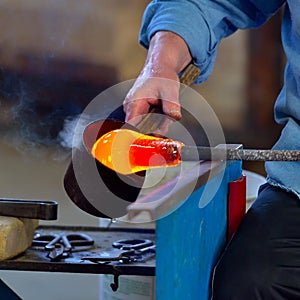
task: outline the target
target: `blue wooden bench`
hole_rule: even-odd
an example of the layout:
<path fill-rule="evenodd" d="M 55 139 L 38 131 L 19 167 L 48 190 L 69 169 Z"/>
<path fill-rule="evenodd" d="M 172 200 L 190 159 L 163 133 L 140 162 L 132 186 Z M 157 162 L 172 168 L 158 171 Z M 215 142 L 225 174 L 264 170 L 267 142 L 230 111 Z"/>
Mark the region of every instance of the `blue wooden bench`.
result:
<path fill-rule="evenodd" d="M 216 263 L 228 241 L 245 213 L 245 180 L 242 180 L 242 161 L 232 161 L 230 162 L 201 162 L 151 193 L 140 199 L 129 207 L 129 216 L 133 217 L 136 213 L 143 211 L 148 212 L 156 223 L 156 241 L 157 245 L 156 260 L 156 300 L 178 300 L 187 299 L 192 300 L 197 299 L 206 300 L 210 299 L 211 280 Z"/>

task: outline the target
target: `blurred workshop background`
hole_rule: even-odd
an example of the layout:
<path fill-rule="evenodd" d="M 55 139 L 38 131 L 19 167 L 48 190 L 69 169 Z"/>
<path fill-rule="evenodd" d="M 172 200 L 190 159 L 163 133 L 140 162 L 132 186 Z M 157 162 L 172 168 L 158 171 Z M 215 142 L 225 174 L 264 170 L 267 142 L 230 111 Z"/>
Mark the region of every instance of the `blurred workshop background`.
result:
<path fill-rule="evenodd" d="M 143 11 L 149 1 L 141 0 L 87 0 L 83 1 L 77 0 L 0 0 L 0 130 L 1 134 L 0 149 L 0 197 L 5 198 L 57 200 L 60 206 L 59 219 L 50 224 L 98 226 L 99 220 L 81 211 L 69 200 L 63 189 L 62 180 L 70 158 L 70 149 L 65 147 L 59 134 L 67 121 L 78 115 L 91 100 L 102 91 L 111 86 L 122 81 L 135 78 L 142 66 L 146 53 L 145 49 L 138 45 L 138 33 Z M 228 143 L 241 143 L 246 148 L 269 148 L 279 135 L 280 127 L 273 120 L 273 105 L 281 86 L 284 61 L 280 40 L 280 14 L 277 14 L 269 23 L 259 30 L 240 31 L 223 42 L 220 47 L 214 71 L 209 80 L 200 86 L 193 86 L 212 106 L 220 120 Z M 0 271 L 0 277 L 25 299 L 98 299 L 99 291 L 99 277 L 94 275 L 48 274 L 40 274 L 28 272 Z M 265 176 L 262 163 L 248 163 L 243 167 Z"/>

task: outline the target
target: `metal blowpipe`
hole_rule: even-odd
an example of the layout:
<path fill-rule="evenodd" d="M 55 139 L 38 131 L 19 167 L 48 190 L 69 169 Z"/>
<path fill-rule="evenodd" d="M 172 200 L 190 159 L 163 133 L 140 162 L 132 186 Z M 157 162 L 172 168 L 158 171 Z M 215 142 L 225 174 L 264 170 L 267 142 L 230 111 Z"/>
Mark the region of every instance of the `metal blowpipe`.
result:
<path fill-rule="evenodd" d="M 227 149 L 206 147 L 194 146 L 183 146 L 180 152 L 182 162 L 183 161 L 208 160 L 232 160 L 255 161 L 300 161 L 300 150 L 271 150 L 249 149 Z"/>

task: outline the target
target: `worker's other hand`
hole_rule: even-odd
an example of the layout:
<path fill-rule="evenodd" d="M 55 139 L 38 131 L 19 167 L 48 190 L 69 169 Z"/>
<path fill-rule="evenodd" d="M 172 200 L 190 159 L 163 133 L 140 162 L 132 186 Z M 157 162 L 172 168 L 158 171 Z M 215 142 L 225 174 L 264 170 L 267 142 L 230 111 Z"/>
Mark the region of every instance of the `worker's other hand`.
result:
<path fill-rule="evenodd" d="M 180 85 L 178 75 L 190 62 L 191 58 L 188 47 L 183 39 L 177 35 L 171 32 L 157 32 L 151 40 L 146 61 L 144 66 L 139 76 L 125 98 L 123 105 L 126 116 L 125 121 L 133 125 L 137 125 L 148 112 L 151 106 L 161 106 L 163 113 L 173 119 L 178 120 L 181 118 L 181 110 L 179 100 L 179 89 Z"/>

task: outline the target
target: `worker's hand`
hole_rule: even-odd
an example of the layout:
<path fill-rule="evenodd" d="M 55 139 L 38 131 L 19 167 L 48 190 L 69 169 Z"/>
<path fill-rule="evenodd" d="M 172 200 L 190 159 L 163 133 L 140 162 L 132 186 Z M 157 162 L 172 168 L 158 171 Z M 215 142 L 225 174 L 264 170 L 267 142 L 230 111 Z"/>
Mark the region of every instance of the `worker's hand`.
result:
<path fill-rule="evenodd" d="M 177 35 L 171 32 L 157 32 L 151 40 L 146 61 L 144 66 L 140 74 L 125 99 L 123 104 L 126 115 L 125 121 L 134 125 L 138 124 L 141 120 L 149 111 L 150 105 L 161 106 L 162 110 L 165 114 L 173 119 L 179 120 L 181 117 L 179 98 L 179 89 L 180 85 L 178 75 L 178 73 L 186 67 L 191 62 L 191 56 L 188 48 L 184 40 Z"/>
<path fill-rule="evenodd" d="M 177 73 L 175 70 L 162 67 L 158 70 L 152 67 L 148 63 L 143 69 L 140 75 L 127 95 L 124 102 L 124 110 L 126 114 L 126 121 L 135 125 L 141 121 L 141 120 L 149 111 L 150 106 L 161 106 L 163 113 L 172 118 L 178 120 L 181 118 L 179 99 L 179 81 Z"/>

